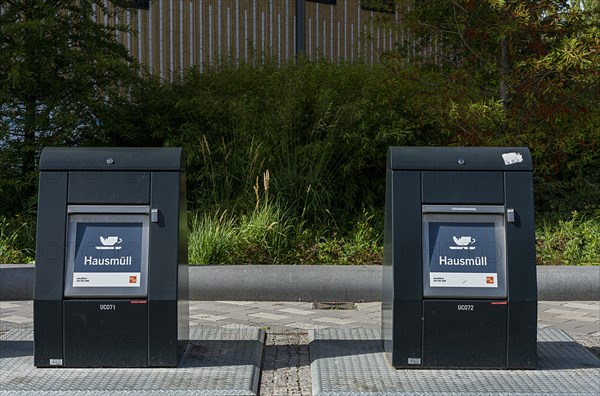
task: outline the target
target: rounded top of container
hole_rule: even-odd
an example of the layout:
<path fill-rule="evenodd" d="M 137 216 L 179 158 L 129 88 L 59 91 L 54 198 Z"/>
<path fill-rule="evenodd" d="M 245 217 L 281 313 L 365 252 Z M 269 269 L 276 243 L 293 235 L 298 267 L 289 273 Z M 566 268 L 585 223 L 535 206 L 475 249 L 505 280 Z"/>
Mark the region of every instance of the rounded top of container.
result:
<path fill-rule="evenodd" d="M 525 147 L 390 147 L 388 151 L 387 164 L 387 170 L 425 170 L 448 171 L 532 171 L 533 167 L 531 155 L 529 149 Z"/>
<path fill-rule="evenodd" d="M 109 147 L 79 147 L 73 148 L 49 147 L 44 149 L 41 153 L 39 169 L 45 171 L 146 171 L 180 171 L 185 169 L 183 148 L 154 148 L 142 147 L 127 148 L 121 147 L 117 148 Z"/>

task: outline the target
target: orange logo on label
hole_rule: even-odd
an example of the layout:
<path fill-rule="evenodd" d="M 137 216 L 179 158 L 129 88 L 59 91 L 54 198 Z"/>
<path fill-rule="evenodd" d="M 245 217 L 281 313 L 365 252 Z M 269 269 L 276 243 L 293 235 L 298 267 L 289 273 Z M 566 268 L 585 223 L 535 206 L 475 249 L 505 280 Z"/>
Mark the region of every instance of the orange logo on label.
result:
<path fill-rule="evenodd" d="M 137 276 L 129 276 L 129 283 L 132 284 L 138 283 L 137 282 Z"/>
<path fill-rule="evenodd" d="M 494 284 L 494 277 L 492 276 L 487 276 L 486 279 L 486 284 Z"/>

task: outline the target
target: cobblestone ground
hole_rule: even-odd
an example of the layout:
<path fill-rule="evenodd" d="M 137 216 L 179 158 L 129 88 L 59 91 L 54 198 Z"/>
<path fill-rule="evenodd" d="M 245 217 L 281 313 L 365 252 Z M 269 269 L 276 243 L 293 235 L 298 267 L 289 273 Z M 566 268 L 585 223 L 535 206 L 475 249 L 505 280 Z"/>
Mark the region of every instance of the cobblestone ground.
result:
<path fill-rule="evenodd" d="M 268 333 L 263 354 L 263 362 L 261 382 L 259 390 L 259 396 L 281 396 L 285 395 L 296 396 L 307 396 L 312 394 L 312 388 L 310 370 L 310 360 L 307 333 L 303 332 L 301 333 L 269 334 Z"/>
<path fill-rule="evenodd" d="M 580 344 L 585 347 L 596 356 L 600 359 L 600 336 L 596 335 L 577 335 L 572 337 Z M 599 330 L 600 332 L 600 327 Z M 600 395 L 600 390 L 599 393 Z"/>

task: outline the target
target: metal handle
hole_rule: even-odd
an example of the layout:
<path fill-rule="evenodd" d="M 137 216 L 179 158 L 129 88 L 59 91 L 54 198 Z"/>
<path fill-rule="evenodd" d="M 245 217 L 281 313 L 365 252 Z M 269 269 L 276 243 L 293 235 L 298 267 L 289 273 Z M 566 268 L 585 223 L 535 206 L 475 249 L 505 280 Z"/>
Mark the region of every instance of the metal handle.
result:
<path fill-rule="evenodd" d="M 499 205 L 462 205 L 459 204 L 455 205 L 422 205 L 422 213 L 476 213 L 480 214 L 495 213 L 504 213 L 504 207 Z"/>
<path fill-rule="evenodd" d="M 149 213 L 149 206 L 131 205 L 108 205 L 104 204 L 102 205 L 68 205 L 67 209 L 67 213 L 72 214 L 76 214 L 80 213 L 85 214 L 115 213 L 132 214 L 145 214 Z"/>
<path fill-rule="evenodd" d="M 506 221 L 510 223 L 514 223 L 515 221 L 515 212 L 513 208 L 507 208 L 506 211 Z"/>

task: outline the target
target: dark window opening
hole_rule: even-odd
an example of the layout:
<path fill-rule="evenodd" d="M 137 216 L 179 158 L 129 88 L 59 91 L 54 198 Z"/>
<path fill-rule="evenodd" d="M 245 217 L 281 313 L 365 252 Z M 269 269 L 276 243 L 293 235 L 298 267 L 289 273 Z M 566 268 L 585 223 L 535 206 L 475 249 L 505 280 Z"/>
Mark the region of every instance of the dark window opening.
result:
<path fill-rule="evenodd" d="M 368 11 L 372 11 L 386 13 L 395 13 L 396 7 L 394 0 L 361 0 L 361 8 Z"/>
<path fill-rule="evenodd" d="M 114 4 L 120 7 L 121 7 L 129 9 L 137 9 L 148 10 L 150 5 L 150 0 L 114 0 Z"/>

